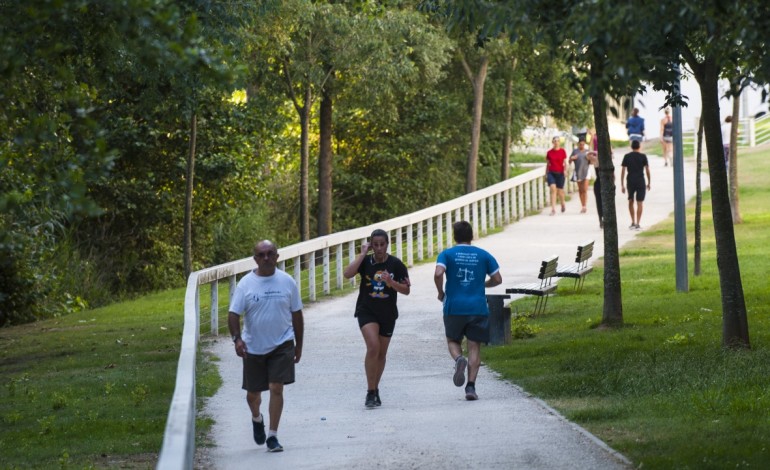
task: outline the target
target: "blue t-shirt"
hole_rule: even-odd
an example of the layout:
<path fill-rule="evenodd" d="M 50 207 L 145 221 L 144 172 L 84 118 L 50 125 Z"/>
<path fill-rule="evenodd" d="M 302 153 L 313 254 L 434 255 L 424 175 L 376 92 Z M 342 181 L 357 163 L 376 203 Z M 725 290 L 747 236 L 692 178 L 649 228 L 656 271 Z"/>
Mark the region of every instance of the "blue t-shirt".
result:
<path fill-rule="evenodd" d="M 633 134 L 642 135 L 644 134 L 645 127 L 644 126 L 644 119 L 639 116 L 631 116 L 627 121 L 626 126 L 629 135 Z"/>
<path fill-rule="evenodd" d="M 486 277 L 493 275 L 499 271 L 499 265 L 493 256 L 483 249 L 467 244 L 461 244 L 445 250 L 440 253 L 437 260 L 437 265 L 442 266 L 446 269 L 445 294 L 443 309 L 444 315 L 488 315 L 489 313 L 486 301 L 485 286 Z"/>

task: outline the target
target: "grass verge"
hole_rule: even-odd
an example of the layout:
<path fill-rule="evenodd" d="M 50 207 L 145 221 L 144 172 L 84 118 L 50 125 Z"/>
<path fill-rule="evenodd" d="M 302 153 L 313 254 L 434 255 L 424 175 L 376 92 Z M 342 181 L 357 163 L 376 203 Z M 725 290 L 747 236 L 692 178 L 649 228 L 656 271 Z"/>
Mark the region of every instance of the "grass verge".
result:
<path fill-rule="evenodd" d="M 0 439 L 1 468 L 155 468 L 174 385 L 182 331 L 183 290 L 178 289 L 151 295 L 132 301 L 11 328 L 0 329 Z M 211 396 L 221 383 L 218 373 L 210 365 L 211 358 L 200 355 L 198 362 L 198 397 Z M 211 421 L 201 417 L 197 424 L 199 435 L 204 435 Z"/>
<path fill-rule="evenodd" d="M 676 293 L 673 219 L 657 225 L 621 250 L 621 264 L 624 328 L 605 330 L 596 328 L 601 319 L 603 270 L 599 261 L 596 270 L 587 280 L 583 292 L 576 295 L 566 283 L 550 303 L 548 314 L 526 320 L 537 333 L 532 337 L 515 341 L 510 345 L 485 349 L 485 362 L 506 378 L 539 397 L 631 459 L 638 468 L 765 468 L 770 460 L 770 292 L 767 281 L 767 248 L 770 244 L 770 213 L 767 208 L 770 192 L 765 180 L 770 172 L 770 152 L 766 149 L 753 152 L 744 151 L 740 156 L 740 204 L 744 222 L 735 229 L 752 343 L 751 351 L 727 351 L 721 347 L 721 303 L 709 193 L 704 195 L 702 275 L 692 276 L 694 205 L 689 205 L 688 229 L 690 268 L 690 292 Z"/>

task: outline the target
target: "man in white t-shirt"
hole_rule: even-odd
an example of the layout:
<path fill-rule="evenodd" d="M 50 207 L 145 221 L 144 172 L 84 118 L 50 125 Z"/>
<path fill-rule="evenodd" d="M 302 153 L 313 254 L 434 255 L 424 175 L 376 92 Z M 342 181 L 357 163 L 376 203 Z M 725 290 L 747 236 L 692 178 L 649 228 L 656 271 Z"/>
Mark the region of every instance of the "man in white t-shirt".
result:
<path fill-rule="evenodd" d="M 299 362 L 302 354 L 304 324 L 301 298 L 295 282 L 291 276 L 276 268 L 279 255 L 276 245 L 267 239 L 257 243 L 254 249 L 254 258 L 258 267 L 244 276 L 238 283 L 230 303 L 228 325 L 235 347 L 236 354 L 243 359 L 243 379 L 242 388 L 247 391 L 247 400 L 252 416 L 253 437 L 258 446 L 267 443 L 267 452 L 281 452 L 283 448 L 278 441 L 277 432 L 283 406 L 283 387 L 295 381 L 295 364 Z M 266 436 L 264 417 L 260 412 L 261 392 L 270 391 L 269 414 L 269 431 Z M 244 319 L 244 328 L 241 332 L 241 315 Z"/>

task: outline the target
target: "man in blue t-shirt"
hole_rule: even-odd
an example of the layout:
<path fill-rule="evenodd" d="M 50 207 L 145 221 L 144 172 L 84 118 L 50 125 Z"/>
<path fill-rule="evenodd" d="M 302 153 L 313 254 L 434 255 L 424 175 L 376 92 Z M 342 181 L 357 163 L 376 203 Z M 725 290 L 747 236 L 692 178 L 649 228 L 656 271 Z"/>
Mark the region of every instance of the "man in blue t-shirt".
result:
<path fill-rule="evenodd" d="M 486 301 L 485 288 L 499 285 L 502 281 L 498 263 L 493 256 L 483 249 L 470 245 L 473 238 L 473 229 L 468 221 L 458 221 L 453 226 L 453 235 L 456 245 L 441 252 L 438 257 L 434 276 L 434 280 L 438 293 L 438 300 L 443 302 L 444 323 L 449 352 L 455 362 L 453 382 L 459 387 L 465 384 L 465 371 L 467 366 L 468 378 L 465 390 L 467 400 L 478 400 L 475 388 L 475 382 L 480 365 L 480 344 L 489 342 L 489 313 Z M 462 354 L 462 341 L 464 336 L 467 340 L 468 354 L 467 361 Z M 446 286 L 444 286 L 444 276 L 446 272 Z"/>

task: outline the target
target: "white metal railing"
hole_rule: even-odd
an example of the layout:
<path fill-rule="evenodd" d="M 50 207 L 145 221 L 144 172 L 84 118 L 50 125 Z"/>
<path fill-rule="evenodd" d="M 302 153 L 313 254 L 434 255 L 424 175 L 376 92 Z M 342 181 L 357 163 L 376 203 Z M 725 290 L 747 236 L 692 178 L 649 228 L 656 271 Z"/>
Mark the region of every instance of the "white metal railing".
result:
<path fill-rule="evenodd" d="M 739 123 L 738 144 L 739 147 L 753 147 L 766 144 L 770 141 L 770 123 L 766 122 L 770 118 L 770 114 L 766 114 L 758 118 L 751 117 L 740 119 Z M 683 131 L 683 144 L 692 146 L 693 152 L 693 156 L 695 156 L 697 149 L 695 145 L 697 138 L 698 119 L 695 119 L 695 128 Z"/>
<path fill-rule="evenodd" d="M 484 236 L 492 229 L 511 223 L 546 205 L 548 194 L 542 166 L 529 172 L 441 204 L 386 221 L 317 238 L 279 249 L 280 270 L 290 268 L 304 298 L 313 302 L 319 294 L 331 294 L 333 282 L 336 290 L 343 288 L 344 257 L 350 262 L 357 254 L 357 246 L 368 237 L 376 227 L 391 233 L 391 250 L 409 266 L 423 260 L 452 245 L 452 223 L 459 220 L 468 220 L 472 225 L 476 237 Z M 218 289 L 220 280 L 227 279 L 232 294 L 236 281 L 236 276 L 254 269 L 256 265 L 253 257 L 239 260 L 194 272 L 189 275 L 184 304 L 184 325 L 174 393 L 171 402 L 157 468 L 164 470 L 193 468 L 195 447 L 196 390 L 196 357 L 200 331 L 200 285 L 209 284 L 211 288 L 210 332 L 215 335 L 219 332 Z M 317 279 L 317 271 L 321 272 L 321 283 Z M 323 266 L 316 267 L 317 258 Z"/>

